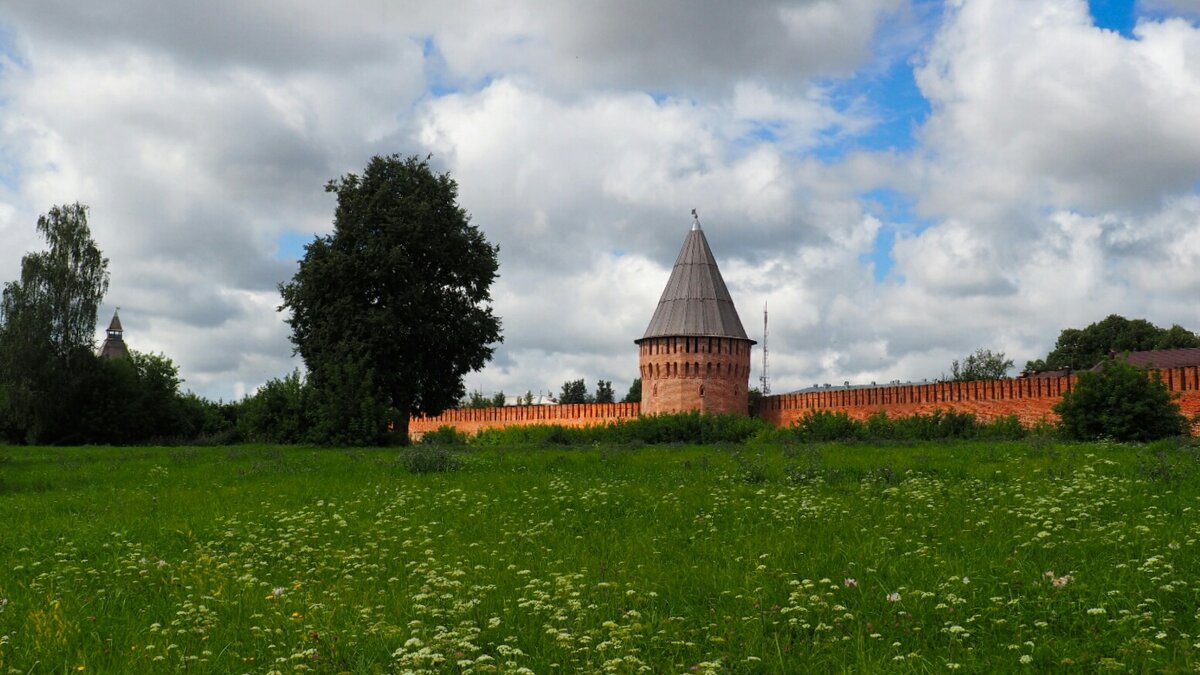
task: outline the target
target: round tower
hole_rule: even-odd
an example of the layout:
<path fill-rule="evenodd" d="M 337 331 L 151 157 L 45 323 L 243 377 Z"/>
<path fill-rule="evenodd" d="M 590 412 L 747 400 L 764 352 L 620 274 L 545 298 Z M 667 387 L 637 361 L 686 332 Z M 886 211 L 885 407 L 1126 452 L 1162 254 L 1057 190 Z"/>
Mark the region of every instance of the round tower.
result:
<path fill-rule="evenodd" d="M 706 413 L 747 414 L 751 348 L 756 342 L 748 338 L 698 220 L 694 218 L 693 226 L 686 239 L 644 337 L 637 340 L 642 384 L 641 413 L 648 414 L 684 412 L 696 410 Z"/>

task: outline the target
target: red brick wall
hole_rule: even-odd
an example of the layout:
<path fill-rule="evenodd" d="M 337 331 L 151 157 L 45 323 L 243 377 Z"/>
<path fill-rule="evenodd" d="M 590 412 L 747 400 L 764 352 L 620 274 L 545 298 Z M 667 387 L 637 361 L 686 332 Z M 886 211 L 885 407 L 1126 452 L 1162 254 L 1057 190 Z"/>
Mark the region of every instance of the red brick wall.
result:
<path fill-rule="evenodd" d="M 675 413 L 696 410 L 709 413 L 729 413 L 745 415 L 748 407 L 748 388 L 751 342 L 747 340 L 713 337 L 660 337 L 639 341 L 639 363 L 642 382 L 642 409 L 645 414 Z"/>
<path fill-rule="evenodd" d="M 1044 419 L 1053 421 L 1057 418 L 1051 408 L 1075 381 L 1074 376 L 1051 379 L 1023 379 L 888 386 L 850 390 L 833 388 L 817 392 L 768 396 L 761 401 L 760 416 L 774 426 L 789 426 L 812 410 L 844 411 L 855 419 L 864 419 L 875 412 L 884 411 L 894 417 L 929 413 L 937 409 L 970 412 L 984 420 L 1014 414 L 1027 426 Z M 415 417 L 410 422 L 410 434 L 414 439 L 447 424 L 466 434 L 489 428 L 537 424 L 581 427 L 605 424 L 617 420 L 639 417 L 643 409 L 636 403 L 580 404 L 448 410 L 437 417 Z M 1200 366 L 1159 370 L 1160 375 L 1171 391 L 1177 393 L 1182 412 L 1190 418 L 1200 414 Z M 680 382 L 699 384 L 697 380 L 675 378 Z M 1200 435 L 1200 423 L 1193 427 L 1193 435 Z M 643 394 L 647 385 L 643 380 Z"/>
<path fill-rule="evenodd" d="M 472 434 L 483 429 L 527 425 L 557 425 L 571 427 L 582 427 L 600 425 L 620 419 L 637 418 L 640 413 L 640 403 L 614 403 L 610 404 L 575 404 L 557 405 L 511 406 L 496 408 L 468 408 L 447 410 L 440 415 L 431 417 L 421 416 L 410 419 L 409 434 L 415 441 L 425 433 L 446 425 L 451 426 L 461 432 Z"/>
<path fill-rule="evenodd" d="M 822 391 L 764 397 L 760 409 L 760 416 L 775 426 L 789 426 L 812 410 L 843 412 L 856 419 L 864 419 L 876 412 L 884 411 L 893 417 L 927 414 L 936 409 L 969 412 L 984 420 L 1015 414 L 1024 425 L 1031 425 L 1043 419 L 1054 421 L 1058 418 L 1051 408 L 1062 398 L 1062 392 L 1075 385 L 1075 376 L 1050 379 L 1019 379 L 890 386 L 859 389 L 841 389 L 834 387 Z M 1191 418 L 1200 412 L 1200 366 L 1160 370 L 1160 375 L 1171 391 L 1179 394 L 1177 400 L 1183 413 Z M 1192 432 L 1200 434 L 1200 424 Z"/>

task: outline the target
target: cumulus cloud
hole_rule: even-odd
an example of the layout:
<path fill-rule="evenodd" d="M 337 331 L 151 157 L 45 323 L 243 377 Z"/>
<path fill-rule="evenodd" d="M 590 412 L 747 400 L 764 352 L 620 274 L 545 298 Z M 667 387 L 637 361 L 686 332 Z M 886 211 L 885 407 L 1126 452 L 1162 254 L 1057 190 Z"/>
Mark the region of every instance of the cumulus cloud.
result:
<path fill-rule="evenodd" d="M 91 205 L 94 236 L 111 260 L 113 282 L 105 312 L 119 304 L 133 348 L 165 352 L 180 364 L 188 385 L 209 396 L 235 397 L 296 367 L 274 289 L 294 271 L 295 242 L 329 230 L 334 203 L 322 185 L 380 153 L 428 153 L 460 183 L 460 202 L 500 251 L 501 275 L 492 292 L 506 335 L 493 363 L 465 383 L 486 392 L 556 391 L 564 379 L 612 379 L 619 394 L 637 372 L 632 340 L 642 334 L 697 207 L 747 329 L 757 339 L 762 303 L 771 306 L 771 359 L 776 391 L 814 384 L 934 378 L 975 347 L 1002 349 L 1020 362 L 1044 355 L 1059 331 L 1117 312 L 1200 329 L 1194 298 L 1200 287 L 1200 131 L 1200 32 L 1181 0 L 1142 0 L 1132 40 L 1095 25 L 1084 0 L 963 0 L 933 12 L 901 0 L 797 0 L 793 2 L 437 3 L 356 2 L 333 11 L 327 3 L 227 2 L 166 8 L 144 0 L 80 7 L 58 0 L 15 0 L 0 10 L 0 278 L 15 278 L 21 252 L 38 246 L 32 224 L 51 204 L 79 200 Z M 877 122 L 891 113 L 864 102 L 857 85 L 910 67 L 929 114 L 912 119 L 912 150 L 870 151 Z"/>

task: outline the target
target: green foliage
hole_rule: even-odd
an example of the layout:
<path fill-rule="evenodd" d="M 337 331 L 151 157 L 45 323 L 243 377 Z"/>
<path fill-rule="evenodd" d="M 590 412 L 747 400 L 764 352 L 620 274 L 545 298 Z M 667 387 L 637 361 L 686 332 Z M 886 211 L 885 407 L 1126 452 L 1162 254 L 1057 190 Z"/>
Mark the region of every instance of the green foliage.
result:
<path fill-rule="evenodd" d="M 1014 365 L 1013 360 L 1005 358 L 1004 352 L 993 352 L 989 349 L 980 348 L 963 359 L 961 363 L 957 359 L 952 362 L 952 379 L 958 381 L 992 380 L 1005 378 L 1008 372 Z"/>
<path fill-rule="evenodd" d="M 599 443 L 636 444 L 742 442 L 766 430 L 766 424 L 758 419 L 734 415 L 712 415 L 694 412 L 660 415 L 647 415 L 597 426 L 576 428 L 553 425 L 526 425 L 482 430 L 469 442 L 474 445 L 554 445 L 577 446 Z"/>
<path fill-rule="evenodd" d="M 377 371 L 368 365 L 366 360 L 346 359 L 339 362 L 328 363 L 310 378 L 311 394 L 309 398 L 311 426 L 306 441 L 313 444 L 327 446 L 377 446 L 385 444 L 390 415 L 388 406 L 383 402 L 380 388 L 377 382 Z M 400 438 L 407 441 L 407 429 Z"/>
<path fill-rule="evenodd" d="M 613 390 L 611 381 L 599 380 L 597 384 L 597 388 L 595 393 L 594 400 L 597 403 L 615 403 L 615 394 Z"/>
<path fill-rule="evenodd" d="M 1110 360 L 1098 371 L 1080 372 L 1075 389 L 1064 393 L 1063 399 L 1053 408 L 1062 417 L 1061 428 L 1068 437 L 1083 440 L 1109 438 L 1119 441 L 1147 441 L 1188 433 L 1189 424 L 1156 371 L 1148 377 L 1147 372 L 1120 360 Z"/>
<path fill-rule="evenodd" d="M 472 390 L 466 399 L 462 402 L 462 407 L 473 408 L 487 408 L 493 406 L 493 400 L 485 395 L 479 390 Z"/>
<path fill-rule="evenodd" d="M 1160 328 L 1143 319 L 1130 320 L 1118 315 L 1112 315 L 1083 329 L 1063 329 L 1053 349 L 1045 359 L 1027 362 L 1026 370 L 1052 370 L 1068 368 L 1080 371 L 1090 369 L 1108 357 L 1111 351 L 1122 352 L 1194 347 L 1200 347 L 1200 336 L 1175 324 L 1169 329 Z"/>
<path fill-rule="evenodd" d="M 310 424 L 308 399 L 312 393 L 297 369 L 284 378 L 270 380 L 242 402 L 238 423 L 239 432 L 247 441 L 287 444 L 300 444 L 309 437 Z"/>
<path fill-rule="evenodd" d="M 398 436 L 406 438 L 409 414 L 437 414 L 458 402 L 464 396 L 463 375 L 486 365 L 500 339 L 500 323 L 489 306 L 491 285 L 497 274 L 497 253 L 457 202 L 457 183 L 446 174 L 434 174 L 426 160 L 393 156 L 372 158 L 362 175 L 348 174 L 329 183 L 326 190 L 338 195 L 333 233 L 308 244 L 295 276 L 279 288 L 292 330 L 291 338 L 319 390 L 327 383 L 345 382 L 345 374 L 325 375 L 340 368 L 372 373 L 370 388 L 342 386 L 342 393 L 355 388 L 364 398 L 340 407 L 358 421 L 321 419 L 321 428 L 330 431 L 329 439 L 357 428 L 364 433 L 363 442 L 378 435 L 372 424 L 379 410 L 393 408 L 398 412 Z M 332 414 L 336 403 L 329 399 L 321 415 Z"/>
<path fill-rule="evenodd" d="M 532 391 L 527 390 L 526 394 L 522 395 L 517 398 L 517 406 L 528 406 L 533 405 L 534 400 L 534 396 Z"/>
<path fill-rule="evenodd" d="M 464 471 L 410 475 L 398 451 L 291 448 L 0 448 L 0 598 L 0 669 L 7 673 L 234 673 L 301 668 L 318 673 L 529 671 L 540 673 L 616 672 L 720 673 L 1183 673 L 1197 663 L 1196 532 L 1200 530 L 1200 449 L 1191 442 L 1146 445 L 984 442 L 896 444 L 814 444 L 783 447 L 701 446 L 458 449 L 433 455 L 464 461 Z"/>
<path fill-rule="evenodd" d="M 442 473 L 451 471 L 461 468 L 462 464 L 447 447 L 439 445 L 414 445 L 401 451 L 397 460 L 408 472 L 415 475 L 433 473 Z"/>
<path fill-rule="evenodd" d="M 500 391 L 495 394 L 491 400 L 491 407 L 505 407 L 507 399 L 503 391 Z"/>
<path fill-rule="evenodd" d="M 748 390 L 748 414 L 753 415 L 757 415 L 763 396 L 761 390 L 757 387 L 753 387 Z"/>
<path fill-rule="evenodd" d="M 421 438 L 420 443 L 423 445 L 440 445 L 465 446 L 468 440 L 467 435 L 458 431 L 453 427 L 448 425 L 444 425 L 433 431 L 425 433 Z"/>
<path fill-rule="evenodd" d="M 93 241 L 87 223 L 87 208 L 79 203 L 54 207 L 37 221 L 37 229 L 50 247 L 44 251 L 27 253 L 21 260 L 21 279 L 5 284 L 0 302 L 0 381 L 7 392 L 5 417 L 11 434 L 34 442 L 60 442 L 78 433 L 75 404 L 83 393 L 80 388 L 96 360 L 93 351 L 97 309 L 108 287 L 107 261 Z"/>
<path fill-rule="evenodd" d="M 805 442 L 860 441 L 920 441 L 978 439 L 1013 440 L 1023 438 L 1027 433 L 1015 416 L 1006 416 L 987 422 L 980 421 L 974 414 L 938 409 L 930 413 L 899 417 L 889 417 L 884 411 L 874 413 L 864 421 L 857 420 L 841 411 L 815 410 L 808 413 L 788 429 L 779 430 L 776 435 L 783 440 Z"/>
<path fill-rule="evenodd" d="M 591 402 L 584 379 L 563 382 L 558 404 L 575 404 Z"/>
<path fill-rule="evenodd" d="M 640 403 L 642 398 L 642 381 L 640 377 L 632 381 L 627 393 L 622 400 L 623 403 Z"/>

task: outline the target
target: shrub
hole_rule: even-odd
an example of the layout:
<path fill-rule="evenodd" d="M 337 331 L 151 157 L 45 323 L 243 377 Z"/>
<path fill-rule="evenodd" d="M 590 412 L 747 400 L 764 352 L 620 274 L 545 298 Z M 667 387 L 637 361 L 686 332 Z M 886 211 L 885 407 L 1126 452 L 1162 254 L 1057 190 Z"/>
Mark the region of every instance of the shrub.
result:
<path fill-rule="evenodd" d="M 461 462 L 450 450 L 443 446 L 431 445 L 416 445 L 404 449 L 399 456 L 398 461 L 410 474 L 417 474 L 438 473 L 452 471 L 461 467 Z"/>
<path fill-rule="evenodd" d="M 834 412 L 823 410 L 815 410 L 805 415 L 792 427 L 793 433 L 802 440 L 810 442 L 817 441 L 833 441 L 862 440 L 866 435 L 866 424 L 854 419 L 844 412 Z"/>
<path fill-rule="evenodd" d="M 1080 373 L 1075 388 L 1066 392 L 1054 409 L 1062 418 L 1061 429 L 1067 437 L 1082 440 L 1109 438 L 1118 441 L 1147 441 L 1188 433 L 1189 425 L 1157 372 L 1148 377 L 1146 372 L 1123 361 L 1110 360 L 1098 371 Z"/>
<path fill-rule="evenodd" d="M 459 446 L 466 445 L 468 439 L 466 434 L 457 431 L 454 427 L 447 425 L 443 425 L 433 431 L 428 432 L 423 435 L 420 441 L 420 445 L 438 445 Z"/>

